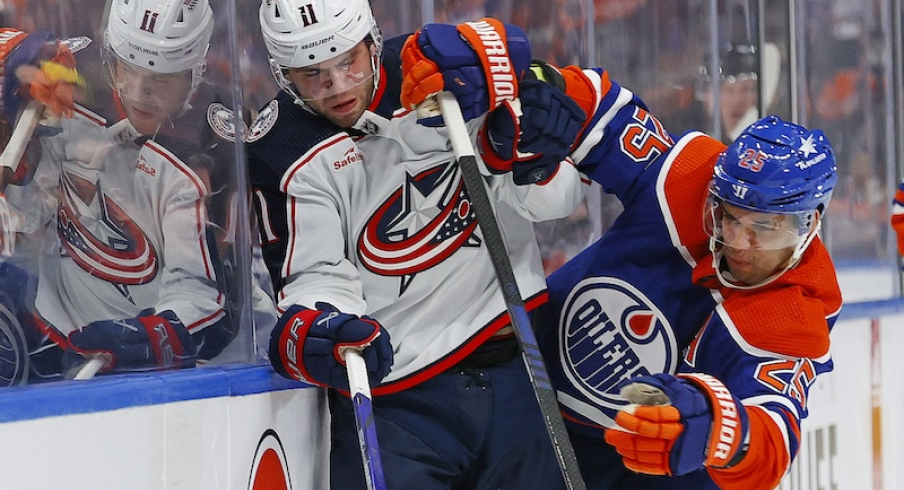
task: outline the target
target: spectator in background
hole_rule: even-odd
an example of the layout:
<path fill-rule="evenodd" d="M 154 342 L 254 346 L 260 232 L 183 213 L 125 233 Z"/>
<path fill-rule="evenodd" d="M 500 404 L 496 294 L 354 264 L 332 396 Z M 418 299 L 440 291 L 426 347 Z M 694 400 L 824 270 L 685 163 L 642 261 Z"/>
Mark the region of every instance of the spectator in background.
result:
<path fill-rule="evenodd" d="M 767 43 L 762 59 L 764 64 L 761 70 L 759 56 L 756 45 L 744 43 L 729 43 L 724 48 L 717 61 L 718 94 L 714 93 L 714 86 L 712 74 L 712 57 L 708 56 L 704 63 L 699 69 L 698 85 L 695 91 L 695 101 L 688 108 L 665 121 L 677 134 L 692 129 L 703 129 L 714 135 L 718 134 L 723 143 L 730 143 L 750 124 L 759 118 L 758 102 L 761 84 L 765 84 L 764 89 L 767 99 L 771 101 L 776 91 L 780 66 L 780 57 L 777 47 Z M 717 129 L 714 124 L 714 118 L 717 114 L 720 123 Z"/>
<path fill-rule="evenodd" d="M 877 177 L 876 160 L 871 153 L 861 148 L 848 160 L 849 164 L 841 177 L 833 199 L 829 205 L 832 217 L 827 222 L 833 258 L 877 258 L 887 255 L 886 239 L 887 235 L 887 200 L 882 181 Z"/>

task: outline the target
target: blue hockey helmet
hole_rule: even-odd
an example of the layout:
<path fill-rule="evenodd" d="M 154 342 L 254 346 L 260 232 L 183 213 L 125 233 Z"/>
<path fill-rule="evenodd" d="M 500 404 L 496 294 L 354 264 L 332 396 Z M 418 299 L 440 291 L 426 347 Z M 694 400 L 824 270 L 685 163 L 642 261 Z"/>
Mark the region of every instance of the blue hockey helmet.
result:
<path fill-rule="evenodd" d="M 735 249 L 768 250 L 792 249 L 790 256 L 784 267 L 771 277 L 770 281 L 795 264 L 815 237 L 837 181 L 834 153 L 825 134 L 820 130 L 808 130 L 801 126 L 783 121 L 775 116 L 767 116 L 749 126 L 719 157 L 715 165 L 708 203 L 704 211 L 704 227 L 711 238 L 710 248 L 718 262 L 725 246 Z"/>
<path fill-rule="evenodd" d="M 766 116 L 748 127 L 720 156 L 715 166 L 711 192 L 716 198 L 736 206 L 758 212 L 780 214 L 797 214 L 815 211 L 824 212 L 837 181 L 834 153 L 825 134 L 820 130 L 810 130 L 798 125 L 786 122 L 775 116 Z"/>

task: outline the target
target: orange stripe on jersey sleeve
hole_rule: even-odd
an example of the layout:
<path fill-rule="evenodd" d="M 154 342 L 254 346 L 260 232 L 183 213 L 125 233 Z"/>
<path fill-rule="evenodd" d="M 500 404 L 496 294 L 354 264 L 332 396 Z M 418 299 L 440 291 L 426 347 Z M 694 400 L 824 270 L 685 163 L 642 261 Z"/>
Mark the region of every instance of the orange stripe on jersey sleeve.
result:
<path fill-rule="evenodd" d="M 565 91 L 568 96 L 578 104 L 588 117 L 585 125 L 591 120 L 594 113 L 599 102 L 597 98 L 597 90 L 592 83 L 583 72 L 581 68 L 576 66 L 567 66 L 559 70 L 565 79 Z M 601 77 L 599 91 L 599 97 L 605 97 L 612 85 L 607 72 L 602 72 Z"/>
<path fill-rule="evenodd" d="M 708 474 L 719 487 L 726 489 L 770 490 L 778 486 L 782 477 L 789 466 L 791 461 L 791 457 L 785 444 L 781 430 L 776 426 L 774 421 L 761 407 L 747 407 L 750 439 L 747 453 L 739 463 L 729 468 L 707 468 Z"/>
<path fill-rule="evenodd" d="M 669 168 L 664 185 L 666 208 L 662 211 L 674 222 L 680 243 L 687 248 L 692 257 L 698 261 L 709 254 L 708 243 L 708 236 L 702 226 L 704 205 L 708 194 L 714 166 L 720 153 L 726 148 L 724 144 L 717 140 L 701 134 L 690 141 L 682 148 Z"/>

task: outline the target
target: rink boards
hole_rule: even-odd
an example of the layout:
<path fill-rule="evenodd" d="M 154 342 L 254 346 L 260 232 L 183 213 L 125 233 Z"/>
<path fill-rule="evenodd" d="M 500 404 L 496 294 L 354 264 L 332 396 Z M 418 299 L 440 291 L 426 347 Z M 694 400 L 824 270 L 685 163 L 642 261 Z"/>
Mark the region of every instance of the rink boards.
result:
<path fill-rule="evenodd" d="M 317 490 L 327 489 L 328 414 L 323 390 L 282 379 L 265 366 L 234 365 L 155 374 L 99 377 L 89 382 L 60 382 L 46 386 L 15 388 L 0 393 L 0 489 L 43 490 L 48 488 L 153 490 L 274 489 Z M 784 490 L 847 490 L 904 488 L 904 442 L 904 387 L 900 375 L 904 370 L 900 346 L 904 345 L 904 300 L 875 301 L 863 291 L 877 294 L 876 283 L 889 284 L 888 279 L 867 271 L 859 279 L 848 274 L 846 296 L 854 300 L 845 307 L 831 337 L 836 370 L 819 378 L 810 393 L 810 416 L 804 421 L 801 453 L 780 488 Z"/>
<path fill-rule="evenodd" d="M 0 395 L 0 488 L 11 490 L 78 489 L 168 490 L 327 489 L 327 459 L 322 452 L 328 445 L 326 400 L 322 390 L 282 380 L 264 366 L 238 366 L 222 368 L 208 367 L 182 372 L 97 378 L 88 382 L 63 382 L 38 388 L 28 387 Z"/>

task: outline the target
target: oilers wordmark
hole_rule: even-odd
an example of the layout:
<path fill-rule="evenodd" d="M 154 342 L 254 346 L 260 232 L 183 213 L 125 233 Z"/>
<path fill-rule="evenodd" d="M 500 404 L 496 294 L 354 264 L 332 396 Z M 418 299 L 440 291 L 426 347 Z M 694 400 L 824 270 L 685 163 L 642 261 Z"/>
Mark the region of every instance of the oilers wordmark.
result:
<path fill-rule="evenodd" d="M 634 350 L 597 300 L 591 299 L 579 307 L 568 329 L 571 339 L 569 351 L 573 365 L 587 384 L 601 392 L 612 392 L 622 380 L 635 376 L 648 374 Z"/>

